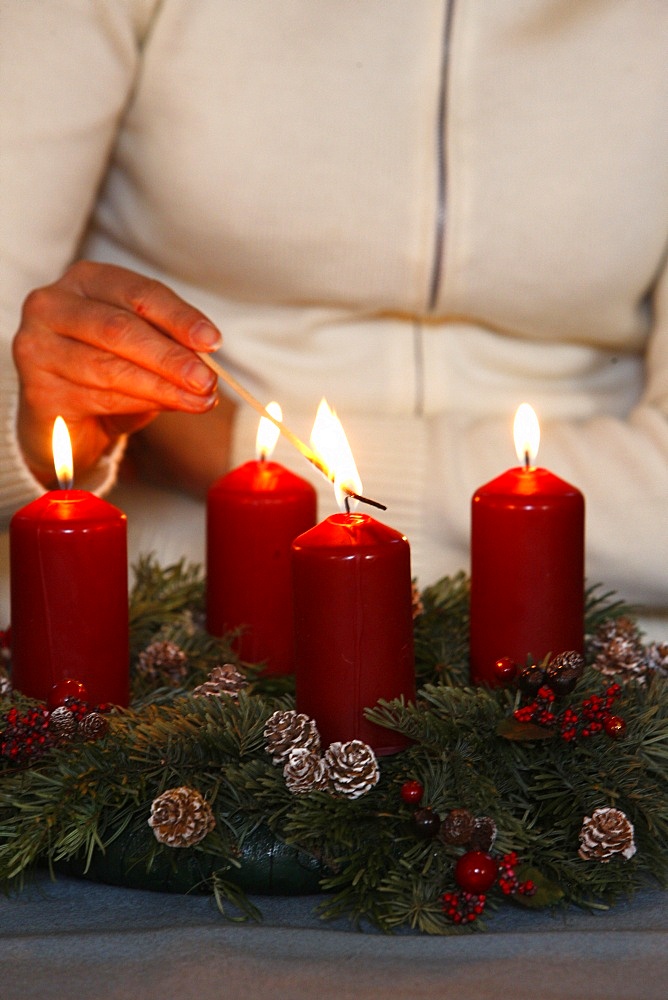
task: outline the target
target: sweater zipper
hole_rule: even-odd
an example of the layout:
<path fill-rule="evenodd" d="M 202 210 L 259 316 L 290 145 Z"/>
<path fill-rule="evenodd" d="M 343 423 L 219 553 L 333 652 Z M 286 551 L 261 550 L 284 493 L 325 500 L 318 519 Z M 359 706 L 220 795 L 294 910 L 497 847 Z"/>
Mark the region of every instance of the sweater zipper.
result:
<path fill-rule="evenodd" d="M 445 0 L 445 5 L 441 55 L 441 67 L 436 128 L 436 143 L 437 197 L 431 277 L 429 285 L 428 312 L 434 312 L 439 297 L 442 281 L 447 200 L 447 172 L 445 140 L 447 107 L 447 88 L 452 24 L 455 0 Z"/>

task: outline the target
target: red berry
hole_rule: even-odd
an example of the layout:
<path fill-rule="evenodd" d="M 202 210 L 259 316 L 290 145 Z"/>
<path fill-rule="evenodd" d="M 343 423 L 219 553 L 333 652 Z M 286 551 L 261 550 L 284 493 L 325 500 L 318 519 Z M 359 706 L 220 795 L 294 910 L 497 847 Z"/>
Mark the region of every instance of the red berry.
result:
<path fill-rule="evenodd" d="M 455 867 L 455 879 L 458 885 L 466 891 L 478 894 L 486 892 L 494 883 L 497 877 L 498 867 L 497 861 L 487 852 L 473 850 L 465 853 L 459 858 Z"/>
<path fill-rule="evenodd" d="M 408 780 L 402 785 L 400 794 L 403 801 L 408 804 L 418 804 L 422 799 L 424 792 L 424 787 L 420 781 L 416 780 Z"/>
<path fill-rule="evenodd" d="M 512 683 L 515 679 L 517 674 L 517 667 L 514 661 L 509 656 L 503 656 L 494 662 L 493 671 L 494 677 L 500 684 L 505 685 Z"/>
<path fill-rule="evenodd" d="M 79 701 L 87 702 L 88 696 L 85 686 L 80 682 L 72 678 L 64 678 L 53 685 L 48 695 L 48 705 L 51 709 L 59 707 L 65 704 L 66 699 L 70 698 L 74 698 Z"/>
<path fill-rule="evenodd" d="M 626 728 L 626 723 L 624 719 L 619 716 L 612 715 L 608 717 L 605 723 L 605 733 L 612 738 L 619 738 L 624 735 Z"/>

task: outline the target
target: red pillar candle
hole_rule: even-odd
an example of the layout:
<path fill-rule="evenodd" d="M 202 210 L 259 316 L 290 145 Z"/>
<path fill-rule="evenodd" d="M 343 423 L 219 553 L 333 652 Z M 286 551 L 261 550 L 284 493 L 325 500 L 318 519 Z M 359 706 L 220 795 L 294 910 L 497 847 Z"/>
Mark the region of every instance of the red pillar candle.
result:
<path fill-rule="evenodd" d="M 526 412 L 521 407 L 516 418 L 516 447 L 525 464 L 510 470 L 478 489 L 472 498 L 471 551 L 470 657 L 472 683 L 493 686 L 499 683 L 494 664 L 502 657 L 509 657 L 521 667 L 530 659 L 537 663 L 547 655 L 572 650 L 582 651 L 584 643 L 584 540 L 585 506 L 582 492 L 545 469 L 530 464 L 537 449 L 537 421 L 534 426 L 535 444 L 530 443 L 520 421 Z"/>
<path fill-rule="evenodd" d="M 316 721 L 323 745 L 357 739 L 371 746 L 378 755 L 396 752 L 408 744 L 401 735 L 370 723 L 364 716 L 365 709 L 374 707 L 380 699 L 415 699 L 415 685 L 410 548 L 405 536 L 365 514 L 349 513 L 349 499 L 363 489 L 341 422 L 322 400 L 310 440 L 330 470 L 340 507 L 346 506 L 346 512 L 333 515 L 295 540 L 293 547 L 293 571 L 296 643 L 296 708 Z"/>
<path fill-rule="evenodd" d="M 112 703 L 127 706 L 129 695 L 129 650 L 126 515 L 107 502 L 81 489 L 52 490 L 15 513 L 10 524 L 10 588 L 12 643 L 12 678 L 14 687 L 29 697 L 46 701 L 53 685 L 69 677 L 84 684 L 90 704 Z"/>
<path fill-rule="evenodd" d="M 263 457 L 246 463 L 217 480 L 209 490 L 207 500 L 207 628 L 211 634 L 221 636 L 232 630 L 241 629 L 236 646 L 242 660 L 253 663 L 266 662 L 266 674 L 285 674 L 294 671 L 294 636 L 290 552 L 292 540 L 316 522 L 316 493 L 311 485 L 279 464 Z M 258 433 L 258 450 L 262 455 L 269 446 L 262 444 L 261 435 L 269 429 L 263 424 Z"/>
<path fill-rule="evenodd" d="M 405 747 L 407 741 L 397 733 L 372 724 L 364 718 L 364 709 L 374 707 L 380 699 L 390 700 L 402 696 L 410 702 L 415 699 L 415 672 L 413 638 L 412 597 L 409 543 L 402 534 L 361 513 L 336 513 L 294 541 L 293 553 L 296 647 L 296 709 L 315 720 L 324 746 L 336 741 L 360 740 L 372 747 L 377 754 L 393 753 Z"/>

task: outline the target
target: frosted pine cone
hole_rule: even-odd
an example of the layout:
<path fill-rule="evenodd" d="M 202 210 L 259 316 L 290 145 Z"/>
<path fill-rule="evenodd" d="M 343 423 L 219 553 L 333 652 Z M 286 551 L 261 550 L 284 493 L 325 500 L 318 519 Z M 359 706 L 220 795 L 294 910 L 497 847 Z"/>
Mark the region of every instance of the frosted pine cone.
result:
<path fill-rule="evenodd" d="M 140 653 L 138 658 L 137 669 L 140 674 L 148 680 L 161 682 L 173 687 L 179 687 L 186 678 L 188 670 L 187 657 L 183 650 L 173 642 L 166 640 L 156 640 Z"/>
<path fill-rule="evenodd" d="M 461 808 L 454 808 L 448 813 L 443 820 L 440 829 L 440 834 L 442 839 L 449 844 L 462 846 L 468 844 L 473 833 L 475 820 L 473 814 L 468 810 Z"/>
<path fill-rule="evenodd" d="M 668 675 L 668 643 L 652 643 L 647 647 L 646 654 L 646 660 L 648 669 L 662 676 Z"/>
<path fill-rule="evenodd" d="M 283 772 L 287 787 L 295 794 L 305 794 L 309 792 L 326 788 L 328 781 L 324 760 L 316 753 L 304 747 L 296 747 L 291 750 L 284 765 Z"/>
<path fill-rule="evenodd" d="M 65 706 L 58 706 L 51 711 L 49 718 L 49 731 L 53 738 L 60 742 L 65 742 L 73 740 L 77 736 L 78 721 L 75 715 L 70 709 Z"/>
<path fill-rule="evenodd" d="M 622 615 L 615 619 L 606 621 L 600 624 L 590 639 L 593 652 L 601 651 L 613 638 L 620 638 L 640 644 L 640 631 L 634 620 L 628 616 Z"/>
<path fill-rule="evenodd" d="M 165 791 L 153 801 L 148 823 L 152 828 L 157 841 L 172 847 L 189 847 L 198 843 L 215 827 L 215 820 L 210 806 L 198 791 L 183 786 Z"/>
<path fill-rule="evenodd" d="M 621 682 L 635 681 L 641 684 L 645 683 L 647 671 L 646 651 L 643 645 L 637 625 L 628 616 L 622 616 L 613 621 L 603 623 L 591 639 L 591 650 L 595 655 L 592 666 L 606 676 L 618 678 Z"/>
<path fill-rule="evenodd" d="M 548 664 L 545 673 L 545 682 L 554 692 L 559 697 L 570 693 L 584 673 L 585 661 L 583 656 L 577 651 L 568 651 L 559 654 L 552 658 Z"/>
<path fill-rule="evenodd" d="M 469 843 L 470 849 L 490 852 L 494 844 L 497 834 L 497 827 L 495 822 L 492 817 L 486 816 L 480 816 L 475 818 L 473 832 Z"/>
<path fill-rule="evenodd" d="M 558 654 L 551 659 L 548 665 L 548 671 L 551 665 L 558 668 L 568 668 L 573 670 L 579 679 L 584 672 L 585 662 L 583 655 L 579 652 L 571 650 Z"/>
<path fill-rule="evenodd" d="M 266 741 L 265 750 L 272 755 L 274 764 L 284 764 L 292 749 L 299 748 L 305 748 L 318 755 L 320 751 L 320 737 L 314 720 L 302 713 L 298 713 L 294 710 L 278 711 L 272 714 L 265 724 L 264 735 Z"/>
<path fill-rule="evenodd" d="M 633 826 L 622 811 L 611 807 L 604 807 L 595 809 L 591 817 L 585 817 L 580 834 L 580 843 L 579 856 L 584 860 L 595 860 L 608 863 L 614 855 L 620 854 L 625 860 L 631 858 L 636 852 Z"/>
<path fill-rule="evenodd" d="M 354 799 L 366 793 L 378 782 L 380 775 L 377 760 L 372 748 L 357 739 L 345 743 L 335 742 L 330 745 L 324 755 L 324 760 L 329 781 L 334 791 L 347 798 Z"/>
<path fill-rule="evenodd" d="M 4 667 L 0 667 L 0 697 L 9 697 L 12 692 L 12 684 L 8 672 Z"/>
<path fill-rule="evenodd" d="M 232 662 L 214 667 L 209 674 L 207 681 L 196 687 L 192 692 L 195 697 L 219 697 L 223 695 L 227 695 L 233 698 L 237 698 L 240 691 L 247 686 L 248 682 L 246 677 Z"/>
<path fill-rule="evenodd" d="M 102 738 L 108 731 L 109 725 L 108 720 L 100 713 L 93 711 L 84 715 L 78 723 L 77 733 L 83 740 L 94 740 Z"/>

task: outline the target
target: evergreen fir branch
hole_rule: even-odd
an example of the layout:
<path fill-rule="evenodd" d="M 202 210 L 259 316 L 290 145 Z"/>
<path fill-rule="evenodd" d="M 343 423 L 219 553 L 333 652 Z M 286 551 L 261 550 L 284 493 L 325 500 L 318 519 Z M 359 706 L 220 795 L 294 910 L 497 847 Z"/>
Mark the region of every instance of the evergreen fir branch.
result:
<path fill-rule="evenodd" d="M 164 568 L 160 566 L 153 555 L 149 554 L 140 558 L 133 568 L 134 582 L 130 595 L 130 630 L 133 647 L 141 649 L 158 629 L 168 623 L 187 621 L 188 617 L 204 614 L 204 582 L 201 567 L 195 564 L 187 564 L 185 560 Z"/>
<path fill-rule="evenodd" d="M 432 682 L 452 685 L 466 682 L 468 668 L 469 595 L 470 591 L 469 580 L 463 572 L 452 577 L 444 579 L 422 591 L 423 612 L 415 620 L 415 642 L 416 674 L 419 685 Z"/>
<path fill-rule="evenodd" d="M 214 873 L 211 883 L 211 889 L 219 912 L 229 921 L 235 923 L 242 923 L 251 920 L 257 923 L 262 922 L 262 915 L 259 909 L 250 901 L 245 893 L 232 881 L 227 880 L 218 873 Z M 230 914 L 230 905 L 239 913 Z"/>
<path fill-rule="evenodd" d="M 226 919 L 260 919 L 243 886 L 243 854 L 258 835 L 270 832 L 276 844 L 298 849 L 321 866 L 322 919 L 346 915 L 356 927 L 373 926 L 389 934 L 403 928 L 432 934 L 462 933 L 485 926 L 479 921 L 463 930 L 450 924 L 442 910 L 442 893 L 454 888 L 454 866 L 463 849 L 441 839 L 421 840 L 411 808 L 400 798 L 403 782 L 418 779 L 424 787 L 423 804 L 442 818 L 454 807 L 493 818 L 498 830 L 495 852 L 516 851 L 540 888 L 536 896 L 520 900 L 523 905 L 575 904 L 589 908 L 608 906 L 653 880 L 668 885 L 668 680 L 657 675 L 646 685 L 627 683 L 618 706 L 628 728 L 616 742 L 603 735 L 567 744 L 554 733 L 542 740 L 509 740 L 498 732 L 518 703 L 514 692 L 468 687 L 468 579 L 462 574 L 425 591 L 415 633 L 420 686 L 416 703 L 381 702 L 366 713 L 370 721 L 408 736 L 410 744 L 404 752 L 380 760 L 381 781 L 358 800 L 339 798 L 323 790 L 295 796 L 265 749 L 264 728 L 272 712 L 293 707 L 292 680 L 268 680 L 249 667 L 250 687 L 235 696 L 197 697 L 191 692 L 222 659 L 235 663 L 231 636 L 218 640 L 207 635 L 203 620 L 204 586 L 199 568 L 180 563 L 162 570 L 150 556 L 139 563 L 131 599 L 134 694 L 133 707 L 110 714 L 108 735 L 94 743 L 76 742 L 52 748 L 31 767 L 14 768 L 5 760 L 0 773 L 0 883 L 18 885 L 33 866 L 44 861 L 57 869 L 68 862 L 93 875 L 106 858 L 132 841 L 125 870 L 138 880 L 163 870 L 176 877 L 191 860 L 195 890 L 210 890 Z M 180 853 L 158 842 L 147 826 L 152 801 L 164 791 L 184 785 L 201 792 L 213 809 L 217 826 L 201 843 Z M 620 808 L 634 825 L 637 853 L 630 861 L 586 862 L 577 855 L 583 818 L 604 804 Z M 162 687 L 135 674 L 137 656 L 156 637 L 175 643 L 185 652 L 191 667 L 181 688 Z M 612 594 L 593 587 L 586 594 L 587 629 L 628 610 Z M 589 667 L 574 692 L 560 703 L 574 706 L 606 685 L 599 673 Z M 31 700 L 15 695 L 6 705 L 29 706 Z"/>
<path fill-rule="evenodd" d="M 585 587 L 585 632 L 592 635 L 600 625 L 607 621 L 612 620 L 624 615 L 631 615 L 635 613 L 633 607 L 620 598 L 614 591 L 604 589 L 602 584 L 598 583 Z"/>

